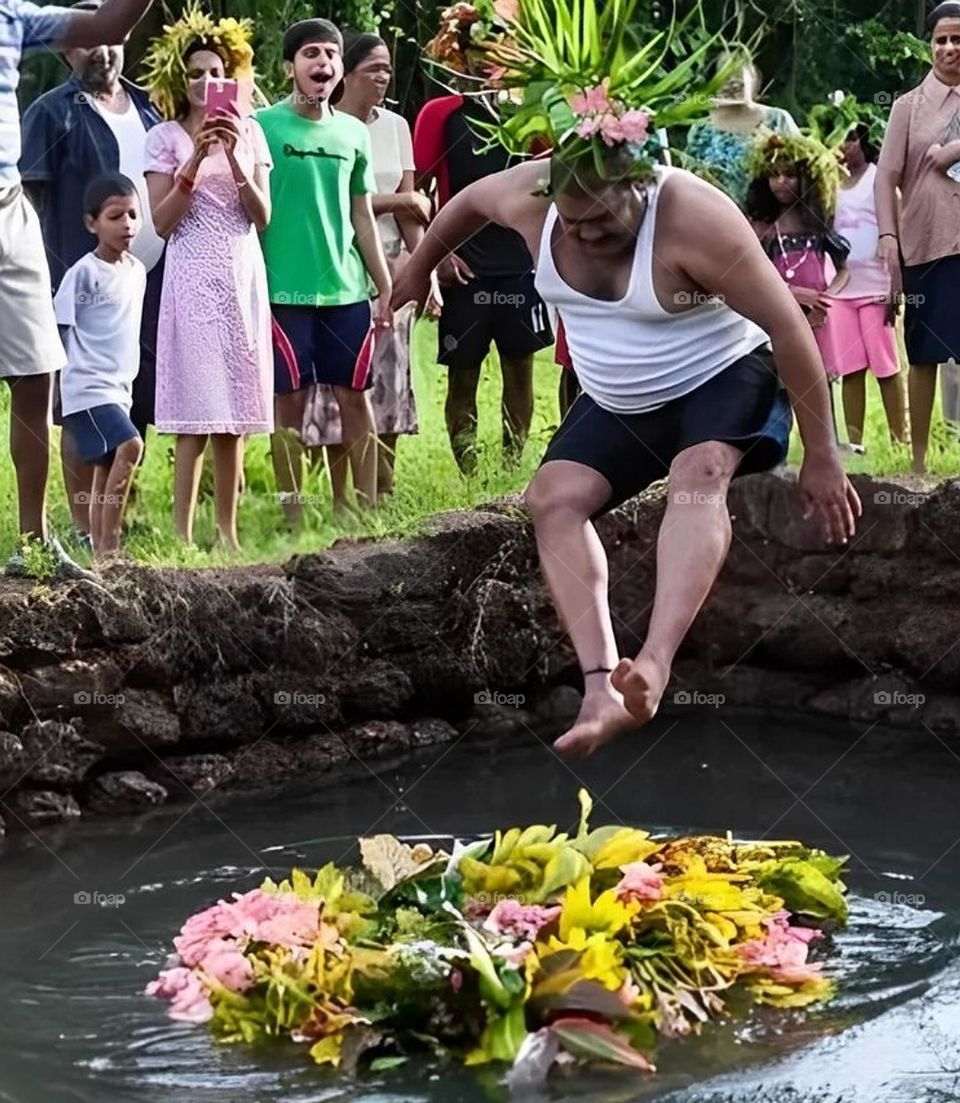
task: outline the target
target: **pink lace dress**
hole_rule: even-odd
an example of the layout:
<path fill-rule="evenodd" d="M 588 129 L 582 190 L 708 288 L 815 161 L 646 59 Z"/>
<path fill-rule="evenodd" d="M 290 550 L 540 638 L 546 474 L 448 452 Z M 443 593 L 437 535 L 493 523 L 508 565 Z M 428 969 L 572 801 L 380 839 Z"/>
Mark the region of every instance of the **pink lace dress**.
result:
<path fill-rule="evenodd" d="M 241 435 L 273 431 L 273 370 L 271 326 L 265 265 L 258 236 L 242 205 L 225 153 L 220 148 L 202 161 L 190 207 L 168 238 L 157 341 L 156 428 L 160 433 Z M 178 122 L 170 121 L 149 130 L 146 141 L 145 171 L 176 175 L 193 155 L 193 140 Z M 272 166 L 263 131 L 254 119 L 246 119 L 236 158 L 250 177 L 255 165 Z"/>

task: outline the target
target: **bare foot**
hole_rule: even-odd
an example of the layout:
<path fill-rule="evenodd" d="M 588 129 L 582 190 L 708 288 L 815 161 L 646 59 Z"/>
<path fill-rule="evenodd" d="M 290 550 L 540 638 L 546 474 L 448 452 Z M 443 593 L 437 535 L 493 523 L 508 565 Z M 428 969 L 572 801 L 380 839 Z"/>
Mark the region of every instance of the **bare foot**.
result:
<path fill-rule="evenodd" d="M 638 725 L 646 724 L 655 716 L 669 678 L 669 671 L 663 669 L 663 665 L 652 659 L 641 654 L 636 660 L 622 659 L 611 675 L 611 685 L 623 695 L 623 700 L 626 708 L 634 718 Z"/>
<path fill-rule="evenodd" d="M 566 757 L 583 757 L 589 755 L 619 735 L 637 727 L 637 722 L 624 706 L 622 696 L 612 688 L 608 679 L 603 677 L 601 685 L 593 689 L 588 688 L 573 726 L 553 743 L 554 751 Z M 599 677 L 591 680 L 601 681 Z"/>

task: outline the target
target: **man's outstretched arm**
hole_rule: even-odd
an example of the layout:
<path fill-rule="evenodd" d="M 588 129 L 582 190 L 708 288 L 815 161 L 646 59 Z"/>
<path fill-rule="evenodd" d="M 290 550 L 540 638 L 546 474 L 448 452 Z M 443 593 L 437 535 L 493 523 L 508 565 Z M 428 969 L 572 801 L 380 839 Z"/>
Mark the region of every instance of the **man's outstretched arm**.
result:
<path fill-rule="evenodd" d="M 685 273 L 706 292 L 720 296 L 730 308 L 759 325 L 770 337 L 777 370 L 788 392 L 804 448 L 801 489 L 804 494 L 807 516 L 815 509 L 820 512 L 829 539 L 844 543 L 852 536 L 861 508 L 857 495 L 843 473 L 837 446 L 827 379 L 813 333 L 794 297 L 764 252 L 746 219 L 727 197 L 698 181 L 689 181 L 685 195 L 675 197 L 685 208 L 682 232 L 689 234 L 691 247 L 683 253 Z"/>
<path fill-rule="evenodd" d="M 105 0 L 101 7 L 94 11 L 78 11 L 74 13 L 58 43 L 60 50 L 78 47 L 92 47 L 100 45 L 118 45 L 123 43 L 151 5 L 154 0 Z"/>
<path fill-rule="evenodd" d="M 423 304 L 429 291 L 429 275 L 444 258 L 490 222 L 522 232 L 525 215 L 529 216 L 531 205 L 537 203 L 533 193 L 544 174 L 544 166 L 529 162 L 475 181 L 453 197 L 442 207 L 396 281 L 393 302 L 395 310 L 412 300 Z"/>

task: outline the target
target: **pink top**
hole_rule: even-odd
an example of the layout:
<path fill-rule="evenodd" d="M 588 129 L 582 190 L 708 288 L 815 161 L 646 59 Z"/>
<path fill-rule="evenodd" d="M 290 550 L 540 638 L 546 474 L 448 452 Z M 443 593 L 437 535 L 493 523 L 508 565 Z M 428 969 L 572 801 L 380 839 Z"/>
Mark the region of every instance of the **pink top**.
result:
<path fill-rule="evenodd" d="M 839 188 L 834 225 L 835 231 L 847 240 L 851 248 L 846 263 L 850 279 L 835 297 L 848 299 L 887 296 L 890 290 L 890 277 L 882 261 L 877 258 L 878 231 L 874 192 L 876 166 L 870 164 L 854 186 Z"/>
<path fill-rule="evenodd" d="M 881 231 L 898 231 L 904 264 L 908 266 L 922 264 L 948 255 L 960 255 L 960 184 L 939 170 L 920 168 L 923 155 L 933 143 L 944 144 L 960 137 L 960 89 L 942 83 L 931 71 L 919 86 L 896 100 L 891 111 L 877 167 L 895 175 L 900 181 L 901 199 L 898 226 L 881 225 Z"/>

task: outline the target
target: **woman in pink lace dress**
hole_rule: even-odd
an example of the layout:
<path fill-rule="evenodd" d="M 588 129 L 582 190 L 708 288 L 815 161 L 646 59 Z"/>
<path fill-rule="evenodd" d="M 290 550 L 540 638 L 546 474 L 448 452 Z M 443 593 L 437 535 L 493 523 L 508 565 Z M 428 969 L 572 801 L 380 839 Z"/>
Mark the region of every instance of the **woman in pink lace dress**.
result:
<path fill-rule="evenodd" d="M 238 548 L 236 519 L 245 435 L 273 431 L 273 373 L 271 329 L 265 267 L 257 233 L 269 223 L 269 153 L 262 131 L 254 118 L 235 118 L 224 112 L 209 117 L 203 105 L 206 80 L 229 78 L 228 62 L 213 42 L 196 41 L 183 57 L 187 80 L 176 117 L 148 133 L 145 166 L 155 225 L 168 244 L 158 331 L 156 417 L 157 432 L 176 433 L 174 519 L 178 535 L 191 544 L 204 449 L 209 436 L 213 447 L 216 521 L 220 542 L 230 549 Z"/>

